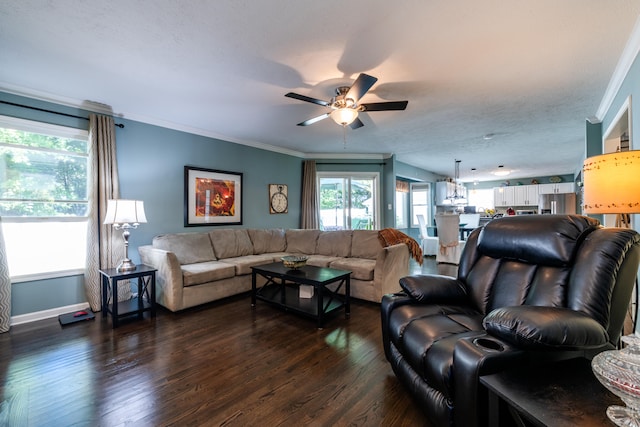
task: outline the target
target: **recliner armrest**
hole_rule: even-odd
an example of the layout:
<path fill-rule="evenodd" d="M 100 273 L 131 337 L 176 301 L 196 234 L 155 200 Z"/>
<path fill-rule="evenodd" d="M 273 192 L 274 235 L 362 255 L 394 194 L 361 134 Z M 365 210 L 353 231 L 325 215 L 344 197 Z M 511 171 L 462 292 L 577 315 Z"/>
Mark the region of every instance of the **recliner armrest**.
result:
<path fill-rule="evenodd" d="M 484 318 L 483 324 L 487 332 L 521 349 L 538 350 L 581 350 L 600 347 L 608 343 L 608 335 L 605 329 L 595 320 L 580 312 L 565 308 L 534 306 L 514 306 L 495 309 Z"/>
<path fill-rule="evenodd" d="M 468 297 L 464 285 L 459 281 L 453 277 L 438 275 L 415 275 L 413 276 L 407 276 L 400 279 L 400 286 L 411 297 L 419 302 L 440 303 L 450 303 L 458 301 L 465 301 Z"/>

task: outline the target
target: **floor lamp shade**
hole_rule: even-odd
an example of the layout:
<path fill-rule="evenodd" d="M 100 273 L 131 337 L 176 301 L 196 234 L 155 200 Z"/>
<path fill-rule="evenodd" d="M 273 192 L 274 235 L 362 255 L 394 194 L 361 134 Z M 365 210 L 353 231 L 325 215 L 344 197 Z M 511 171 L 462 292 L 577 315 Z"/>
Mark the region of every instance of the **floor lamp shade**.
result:
<path fill-rule="evenodd" d="M 600 155 L 588 158 L 584 161 L 583 170 L 583 212 L 589 214 L 627 214 L 640 213 L 640 149 L 631 151 L 619 152 Z"/>
<path fill-rule="evenodd" d="M 589 214 L 617 214 L 616 226 L 630 228 L 630 214 L 640 213 L 640 150 L 629 151 L 617 152 L 586 158 L 583 167 L 583 212 Z M 607 350 L 596 355 L 592 360 L 591 365 L 597 379 L 613 393 L 621 397 L 626 406 L 613 405 L 608 407 L 606 412 L 609 419 L 619 426 L 640 426 L 640 399 L 638 393 L 640 377 L 637 368 L 640 364 L 640 339 L 637 334 L 638 283 L 636 279 L 635 290 L 636 300 L 630 304 L 631 317 L 635 334 L 623 337 L 627 347 L 620 350 Z"/>
<path fill-rule="evenodd" d="M 108 201 L 104 224 L 112 224 L 116 230 L 123 229 L 123 236 L 125 247 L 125 257 L 117 267 L 117 270 L 121 272 L 132 271 L 136 269 L 136 266 L 128 256 L 128 242 L 130 234 L 129 230 L 137 228 L 140 223 L 146 223 L 147 221 L 144 210 L 143 201 L 119 199 L 110 199 Z"/>

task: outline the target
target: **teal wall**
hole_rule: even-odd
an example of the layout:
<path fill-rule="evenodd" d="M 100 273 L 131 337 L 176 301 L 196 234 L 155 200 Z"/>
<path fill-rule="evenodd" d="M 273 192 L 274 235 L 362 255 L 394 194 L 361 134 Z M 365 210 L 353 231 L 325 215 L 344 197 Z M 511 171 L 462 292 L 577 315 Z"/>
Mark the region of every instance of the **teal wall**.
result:
<path fill-rule="evenodd" d="M 184 193 L 184 165 L 190 165 L 205 168 L 243 173 L 243 224 L 239 226 L 224 226 L 236 228 L 295 228 L 299 227 L 302 166 L 303 159 L 296 157 L 124 119 L 116 118 L 116 123 L 125 124 L 124 128 L 116 128 L 117 157 L 120 181 L 121 198 L 143 199 L 148 223 L 142 225 L 131 233 L 129 255 L 135 262 L 139 262 L 137 247 L 151 242 L 154 235 L 171 232 L 202 231 L 215 227 L 184 227 Z M 82 275 L 60 278 L 16 283 L 12 284 L 12 316 L 86 302 Z M 58 125 L 87 129 L 89 121 L 9 105 L 0 103 L 0 114 Z M 0 92 L 0 100 L 88 118 L 87 111 Z M 289 209 L 287 214 L 270 214 L 268 203 L 268 183 L 283 183 L 288 185 L 289 199 Z"/>
<path fill-rule="evenodd" d="M 630 149 L 635 150 L 640 150 L 640 105 L 638 101 L 640 101 L 640 55 L 637 55 L 632 64 L 611 105 L 602 119 L 602 123 L 600 128 L 599 145 L 588 156 L 602 154 L 602 135 L 611 125 L 622 107 L 629 97 L 631 97 L 629 119 L 631 132 L 630 145 Z M 635 229 L 640 231 L 640 214 L 633 215 L 632 223 Z M 594 217 L 601 220 L 602 215 L 594 215 Z M 637 177 L 630 177 L 630 179 L 637 179 Z"/>
<path fill-rule="evenodd" d="M 596 155 L 602 154 L 602 123 L 592 123 L 586 120 L 585 145 L 585 156 L 590 157 Z"/>
<path fill-rule="evenodd" d="M 634 61 L 611 105 L 602 120 L 602 132 L 609 128 L 615 117 L 628 97 L 632 96 L 630 120 L 632 129 L 631 149 L 640 149 L 640 145 L 638 131 L 640 124 L 640 105 L 637 104 L 640 99 L 640 56 L 636 56 Z"/>
<path fill-rule="evenodd" d="M 124 119 L 116 118 L 116 123 L 125 124 L 124 128 L 116 128 L 117 157 L 122 198 L 144 200 L 148 223 L 131 232 L 129 256 L 139 263 L 138 246 L 150 243 L 154 236 L 162 233 L 202 231 L 216 227 L 184 227 L 184 165 L 243 173 L 243 224 L 231 228 L 298 228 L 300 224 L 300 200 L 302 177 L 302 158 Z M 12 287 L 12 316 L 86 302 L 82 275 L 52 279 L 14 283 Z M 394 214 L 385 207 L 395 199 L 395 183 L 394 158 L 380 160 L 360 159 L 353 160 L 317 159 L 319 171 L 374 171 L 380 173 L 381 180 L 384 227 L 393 226 Z M 0 115 L 4 115 L 87 130 L 88 121 L 0 103 Z M 88 111 L 0 92 L 0 100 L 88 118 Z M 269 214 L 268 187 L 270 183 L 288 184 L 289 209 L 287 214 Z"/>
<path fill-rule="evenodd" d="M 183 227 L 183 166 L 188 165 L 243 173 L 243 223 L 242 228 L 265 228 L 270 227 L 299 228 L 302 158 L 273 152 L 124 119 L 116 119 L 117 123 L 125 123 L 125 128 L 116 130 L 121 197 L 144 200 L 148 222 L 132 232 L 130 256 L 136 261 L 140 261 L 136 249 L 139 245 L 148 244 L 154 235 L 171 232 L 207 230 L 213 227 Z M 12 316 L 85 302 L 82 275 L 62 278 L 16 283 L 12 285 Z M 380 161 L 380 166 L 371 160 L 347 160 L 349 171 L 377 171 L 381 173 L 383 227 L 393 226 L 395 215 L 393 208 L 396 176 L 417 181 L 435 182 L 439 176 L 397 161 L 393 157 Z M 586 153 L 594 156 L 594 141 L 601 141 L 602 129 L 606 130 L 629 95 L 640 100 L 640 61 L 637 57 L 599 128 L 586 126 Z M 0 104 L 0 114 L 65 126 L 86 129 L 89 123 L 84 120 Z M 289 187 L 289 214 L 269 215 L 267 187 L 268 183 L 286 183 Z M 80 108 L 55 104 L 0 92 L 1 100 L 87 117 L 88 113 Z M 631 123 L 637 127 L 640 122 L 640 107 L 631 109 Z M 346 165 L 319 165 L 318 170 L 345 170 Z M 480 183 L 477 188 L 489 188 L 500 185 L 504 180 Z M 525 180 L 512 180 L 512 185 L 536 178 L 540 183 L 548 182 L 548 177 L 533 177 Z M 631 146 L 635 149 L 640 149 L 637 135 L 633 132 Z M 573 181 L 573 175 L 562 175 L 564 181 Z M 640 224 L 637 214 L 634 219 L 637 229 Z M 336 159 L 325 161 L 339 163 Z M 393 210 L 387 209 L 390 202 Z"/>
<path fill-rule="evenodd" d="M 164 233 L 201 231 L 218 227 L 214 226 L 184 227 L 184 166 L 188 165 L 211 169 L 242 173 L 242 225 L 232 226 L 224 225 L 225 228 L 299 228 L 302 162 L 300 158 L 137 122 L 126 120 L 116 120 L 125 125 L 124 129 L 116 129 L 117 156 L 122 198 L 144 200 L 148 223 L 131 232 L 130 243 L 130 257 L 137 263 L 137 246 L 150 243 L 155 235 Z M 288 184 L 289 208 L 287 214 L 269 214 L 268 187 L 269 183 Z"/>
<path fill-rule="evenodd" d="M 425 182 L 429 182 L 434 183 L 440 179 L 446 178 L 445 177 L 398 161 L 395 161 L 395 171 L 397 177 L 406 179 L 412 181 Z"/>
<path fill-rule="evenodd" d="M 630 149 L 636 150 L 640 150 L 640 106 L 637 101 L 640 100 L 640 55 L 637 55 L 624 79 L 622 84 L 611 105 L 605 114 L 602 121 L 602 125 L 600 129 L 599 150 L 589 155 L 596 155 L 602 153 L 602 133 L 609 129 L 616 116 L 628 98 L 631 97 L 629 118 L 631 131 Z M 632 224 L 635 230 L 640 231 L 640 214 L 634 214 L 632 220 Z M 636 334 L 640 333 L 640 324 L 636 324 Z M 637 307 L 636 320 L 640 315 L 640 307 Z M 602 215 L 594 215 L 595 218 L 602 220 Z M 638 177 L 629 177 L 629 179 L 638 179 Z M 637 276 L 640 282 L 640 270 Z"/>

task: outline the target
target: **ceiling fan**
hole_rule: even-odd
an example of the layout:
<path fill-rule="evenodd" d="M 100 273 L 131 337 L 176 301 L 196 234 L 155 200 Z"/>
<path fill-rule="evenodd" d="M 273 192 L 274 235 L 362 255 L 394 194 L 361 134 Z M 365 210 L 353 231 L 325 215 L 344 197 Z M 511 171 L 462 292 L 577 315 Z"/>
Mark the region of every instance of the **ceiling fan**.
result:
<path fill-rule="evenodd" d="M 330 117 L 338 124 L 344 127 L 349 126 L 354 130 L 364 125 L 357 115 L 361 112 L 400 110 L 405 110 L 409 101 L 398 101 L 371 103 L 358 103 L 359 101 L 376 82 L 378 79 L 367 74 L 361 73 L 351 87 L 345 86 L 341 86 L 336 89 L 336 94 L 330 101 L 326 101 L 290 92 L 284 96 L 324 106 L 331 109 L 331 111 L 321 115 L 304 121 L 298 124 L 298 126 L 307 126 L 329 117 Z"/>

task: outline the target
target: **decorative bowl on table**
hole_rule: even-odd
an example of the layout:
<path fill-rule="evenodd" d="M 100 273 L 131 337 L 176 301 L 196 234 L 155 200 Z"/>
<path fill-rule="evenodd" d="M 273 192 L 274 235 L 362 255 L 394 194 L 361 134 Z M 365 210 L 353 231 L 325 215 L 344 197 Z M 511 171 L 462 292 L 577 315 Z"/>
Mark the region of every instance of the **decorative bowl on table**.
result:
<path fill-rule="evenodd" d="M 602 352 L 595 356 L 591 363 L 593 372 L 598 380 L 613 393 L 620 397 L 626 406 L 609 406 L 607 410 L 607 417 L 618 426 L 640 427 L 640 338 L 633 335 L 623 336 L 621 340 L 628 345 L 621 350 L 611 350 Z"/>
<path fill-rule="evenodd" d="M 281 258 L 282 261 L 284 266 L 291 269 L 298 269 L 306 265 L 308 258 L 307 256 L 285 256 Z"/>

